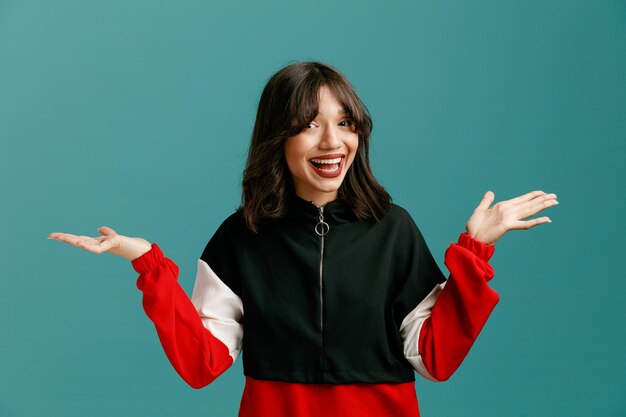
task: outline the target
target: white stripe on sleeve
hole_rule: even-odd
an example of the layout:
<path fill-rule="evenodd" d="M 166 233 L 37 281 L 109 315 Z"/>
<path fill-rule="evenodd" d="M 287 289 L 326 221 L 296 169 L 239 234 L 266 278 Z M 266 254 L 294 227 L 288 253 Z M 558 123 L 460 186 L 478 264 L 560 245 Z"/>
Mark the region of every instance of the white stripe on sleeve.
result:
<path fill-rule="evenodd" d="M 235 360 L 241 351 L 243 334 L 243 307 L 241 299 L 217 276 L 205 261 L 199 259 L 197 275 L 191 300 L 202 320 L 203 324 L 211 333 L 228 347 L 230 356 Z"/>
<path fill-rule="evenodd" d="M 427 370 L 423 362 L 418 348 L 420 332 L 424 322 L 430 315 L 435 302 L 439 296 L 446 283 L 444 282 L 435 286 L 431 292 L 404 318 L 400 327 L 400 333 L 403 340 L 405 358 L 410 362 L 418 373 L 424 377 L 432 381 L 438 381 Z"/>

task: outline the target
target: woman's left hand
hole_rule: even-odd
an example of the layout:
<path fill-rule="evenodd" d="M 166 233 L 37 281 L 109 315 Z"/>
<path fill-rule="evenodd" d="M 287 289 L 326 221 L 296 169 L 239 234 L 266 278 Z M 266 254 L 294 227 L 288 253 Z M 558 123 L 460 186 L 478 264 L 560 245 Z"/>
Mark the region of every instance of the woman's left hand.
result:
<path fill-rule="evenodd" d="M 490 207 L 495 197 L 493 192 L 487 191 L 479 204 L 466 224 L 466 231 L 473 238 L 487 244 L 493 244 L 510 230 L 528 229 L 551 221 L 547 216 L 524 221 L 522 220 L 558 203 L 556 199 L 556 194 L 548 194 L 542 191 L 533 191 L 515 198 L 497 203 Z"/>

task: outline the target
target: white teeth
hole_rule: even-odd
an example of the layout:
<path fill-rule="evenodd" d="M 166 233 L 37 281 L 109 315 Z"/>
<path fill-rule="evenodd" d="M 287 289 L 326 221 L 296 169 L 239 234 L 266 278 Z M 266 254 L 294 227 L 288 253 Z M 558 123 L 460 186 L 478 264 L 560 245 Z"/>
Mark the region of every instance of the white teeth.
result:
<path fill-rule="evenodd" d="M 318 164 L 337 164 L 341 162 L 341 157 L 337 158 L 329 159 L 312 159 L 311 161 Z"/>

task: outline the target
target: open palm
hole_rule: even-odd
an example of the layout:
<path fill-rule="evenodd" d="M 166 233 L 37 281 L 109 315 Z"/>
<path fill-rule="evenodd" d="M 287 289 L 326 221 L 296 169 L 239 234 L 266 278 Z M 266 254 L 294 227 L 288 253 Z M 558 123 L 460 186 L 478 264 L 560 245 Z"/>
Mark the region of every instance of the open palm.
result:
<path fill-rule="evenodd" d="M 141 238 L 132 238 L 120 235 L 111 228 L 106 226 L 101 226 L 98 230 L 102 236 L 97 237 L 81 236 L 65 233 L 58 232 L 50 233 L 47 238 L 68 243 L 79 248 L 98 254 L 106 252 L 132 260 L 149 250 L 151 246 L 149 242 Z"/>
<path fill-rule="evenodd" d="M 548 194 L 542 191 L 533 191 L 515 198 L 499 202 L 490 207 L 496 195 L 492 192 L 487 191 L 479 204 L 466 224 L 467 233 L 475 239 L 487 244 L 493 244 L 508 231 L 513 230 L 528 229 L 552 221 L 546 216 L 528 220 L 522 220 L 538 213 L 543 210 L 557 204 L 556 194 Z"/>
<path fill-rule="evenodd" d="M 65 242 L 97 254 L 109 251 L 120 246 L 119 235 L 112 229 L 103 225 L 97 230 L 103 235 L 98 237 L 80 236 L 66 233 L 56 232 L 50 233 L 49 238 L 52 239 Z"/>

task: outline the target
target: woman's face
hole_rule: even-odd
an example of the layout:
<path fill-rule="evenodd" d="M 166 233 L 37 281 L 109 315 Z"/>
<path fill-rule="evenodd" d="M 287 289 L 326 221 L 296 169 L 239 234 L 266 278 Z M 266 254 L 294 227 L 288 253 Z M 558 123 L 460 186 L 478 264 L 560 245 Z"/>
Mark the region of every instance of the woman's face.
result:
<path fill-rule="evenodd" d="M 314 202 L 318 207 L 337 198 L 338 190 L 344 179 L 346 174 L 354 159 L 358 146 L 358 135 L 349 116 L 338 102 L 333 93 L 324 85 L 319 91 L 319 104 L 318 113 L 314 120 L 300 133 L 287 139 L 284 150 L 287 164 L 293 179 L 296 194 L 303 199 Z"/>

